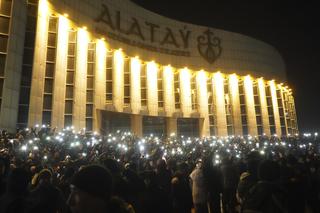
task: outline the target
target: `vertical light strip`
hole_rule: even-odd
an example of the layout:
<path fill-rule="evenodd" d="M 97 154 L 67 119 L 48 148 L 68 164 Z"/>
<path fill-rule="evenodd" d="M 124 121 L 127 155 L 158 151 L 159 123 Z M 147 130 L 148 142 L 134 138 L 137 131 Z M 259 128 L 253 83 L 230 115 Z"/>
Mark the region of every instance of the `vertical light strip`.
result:
<path fill-rule="evenodd" d="M 234 128 L 234 134 L 236 135 L 240 135 L 244 134 L 242 132 L 241 113 L 240 108 L 239 89 L 239 85 L 238 82 L 239 82 L 238 78 L 236 74 L 231 74 L 233 75 L 229 75 L 229 90 L 231 95 L 232 113 Z"/>
<path fill-rule="evenodd" d="M 87 59 L 88 39 L 88 35 L 87 31 L 81 28 L 82 29 L 78 29 L 77 35 L 78 41 L 77 39 L 76 58 L 77 58 L 76 63 L 76 69 L 74 87 L 74 95 L 73 116 L 73 124 L 76 129 L 86 128 L 85 127 L 85 123 L 86 103 L 86 99 L 87 77 Z"/>
<path fill-rule="evenodd" d="M 46 0 L 39 0 L 38 16 L 37 20 L 36 39 L 35 44 L 33 66 L 32 77 L 30 94 L 29 117 L 28 122 L 28 126 L 33 126 L 42 122 L 43 100 L 45 74 L 46 58 L 47 54 L 45 50 L 47 49 L 48 30 L 49 16 L 49 11 L 48 4 Z"/>
<path fill-rule="evenodd" d="M 282 104 L 283 116 L 283 118 L 285 127 L 285 131 L 287 132 L 282 132 L 282 135 L 287 136 L 289 132 L 288 127 L 286 115 L 286 108 L 284 94 L 284 86 L 283 88 L 280 84 L 279 86 L 281 99 Z"/>
<path fill-rule="evenodd" d="M 197 71 L 196 78 L 197 96 L 198 106 L 198 110 L 202 119 L 200 119 L 200 136 L 203 137 L 210 136 L 209 121 L 208 104 L 208 100 L 207 81 L 207 77 L 206 73 L 202 70 L 198 72 Z"/>
<path fill-rule="evenodd" d="M 218 72 L 213 75 L 213 83 L 214 99 L 216 111 L 217 112 L 213 112 L 216 113 L 217 123 L 217 136 L 226 136 L 228 135 L 227 128 L 226 113 L 225 109 L 224 84 L 224 79 L 221 73 L 219 72 Z"/>
<path fill-rule="evenodd" d="M 116 110 L 116 111 L 121 112 L 123 111 L 124 101 L 124 58 L 121 48 L 120 50 L 116 50 L 114 53 L 114 62 L 113 67 L 114 67 L 112 76 L 113 80 L 112 89 L 113 87 L 113 103 Z"/>
<path fill-rule="evenodd" d="M 268 82 L 270 86 L 270 89 L 272 101 L 274 115 L 275 123 L 276 134 L 279 136 L 281 136 L 281 132 L 280 117 L 279 112 L 277 99 L 276 86 L 274 81 L 273 80 Z"/>
<path fill-rule="evenodd" d="M 158 97 L 157 78 L 157 65 L 153 62 L 148 62 L 147 65 L 147 74 L 146 72 L 147 78 L 147 103 L 149 114 L 154 116 L 158 115 Z"/>
<path fill-rule="evenodd" d="M 256 116 L 254 99 L 253 88 L 253 84 L 252 80 L 250 76 L 245 76 L 244 79 L 244 84 L 245 100 L 247 112 L 248 130 L 249 135 L 256 136 L 258 135 L 257 128 Z"/>
<path fill-rule="evenodd" d="M 132 113 L 135 114 L 139 114 L 141 109 L 141 83 L 140 79 L 141 71 L 141 62 L 136 56 L 135 58 L 131 58 L 130 65 L 130 85 L 131 105 Z"/>
<path fill-rule="evenodd" d="M 258 88 L 260 101 L 261 109 L 262 123 L 263 129 L 263 133 L 264 133 L 268 136 L 270 136 L 271 135 L 270 128 L 269 118 L 267 104 L 266 98 L 265 83 L 263 79 L 261 78 L 259 78 L 258 81 Z"/>
<path fill-rule="evenodd" d="M 191 94 L 191 75 L 190 70 L 189 70 L 186 68 L 180 70 L 180 90 L 181 106 L 181 110 L 183 114 L 184 117 L 189 117 L 192 111 Z"/>
<path fill-rule="evenodd" d="M 68 19 L 63 16 L 59 16 L 58 25 L 57 49 L 56 64 L 54 74 L 54 82 L 53 89 L 54 87 L 53 94 L 52 119 L 51 124 L 53 127 L 64 128 L 64 118 L 65 104 L 66 76 L 67 62 L 68 40 L 68 33 L 69 23 Z"/>
<path fill-rule="evenodd" d="M 93 119 L 94 123 L 93 124 L 93 129 L 96 131 L 100 131 L 101 120 L 100 122 L 99 117 L 98 115 L 97 117 L 97 109 L 101 110 L 105 108 L 106 100 L 105 92 L 106 90 L 106 57 L 107 51 L 105 42 L 100 39 L 96 41 L 96 45 L 95 72 L 94 95 L 94 102 Z"/>
<path fill-rule="evenodd" d="M 163 74 L 164 92 L 164 108 L 167 116 L 171 117 L 173 112 L 175 111 L 174 89 L 173 85 L 174 83 L 174 77 L 173 70 L 171 66 L 165 66 L 163 69 Z"/>

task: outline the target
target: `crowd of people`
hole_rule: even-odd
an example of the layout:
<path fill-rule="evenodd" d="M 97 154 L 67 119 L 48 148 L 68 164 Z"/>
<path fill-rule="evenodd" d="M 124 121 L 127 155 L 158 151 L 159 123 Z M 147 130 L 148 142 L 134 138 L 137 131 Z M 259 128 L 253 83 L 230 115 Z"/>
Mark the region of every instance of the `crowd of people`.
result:
<path fill-rule="evenodd" d="M 100 135 L 94 132 L 76 131 L 71 127 L 59 131 L 46 126 L 37 126 L 20 130 L 15 134 L 10 134 L 3 129 L 0 133 L 0 212 L 110 212 L 149 213 L 153 212 L 166 213 L 216 213 L 293 212 L 301 213 L 306 212 L 320 213 L 320 173 L 319 141 L 318 134 L 286 137 L 248 136 L 237 136 L 200 138 L 172 135 L 166 138 L 150 135 L 140 138 L 129 132 L 119 131 L 105 135 Z"/>

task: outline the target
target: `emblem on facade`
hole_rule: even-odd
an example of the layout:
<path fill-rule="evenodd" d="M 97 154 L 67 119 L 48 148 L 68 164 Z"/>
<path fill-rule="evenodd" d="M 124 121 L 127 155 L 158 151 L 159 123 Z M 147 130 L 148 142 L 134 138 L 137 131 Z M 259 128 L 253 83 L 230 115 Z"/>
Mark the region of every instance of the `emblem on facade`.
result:
<path fill-rule="evenodd" d="M 211 64 L 221 55 L 222 49 L 221 44 L 221 40 L 220 38 L 215 36 L 213 32 L 210 31 L 210 29 L 206 29 L 208 30 L 204 31 L 203 35 L 197 37 L 198 45 L 198 50 L 201 56 L 207 61 Z"/>

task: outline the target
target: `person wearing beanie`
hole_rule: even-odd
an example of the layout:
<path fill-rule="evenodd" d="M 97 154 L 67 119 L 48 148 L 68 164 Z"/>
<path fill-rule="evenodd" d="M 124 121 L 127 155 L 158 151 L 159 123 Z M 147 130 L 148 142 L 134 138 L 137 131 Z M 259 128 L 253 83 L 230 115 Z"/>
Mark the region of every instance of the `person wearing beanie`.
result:
<path fill-rule="evenodd" d="M 73 213 L 83 213 L 90 212 L 103 213 L 107 212 L 107 206 L 112 194 L 112 188 L 113 184 L 112 181 L 112 177 L 109 171 L 101 166 L 95 165 L 91 165 L 83 168 L 75 174 L 70 184 L 71 192 L 68 199 L 67 203 Z"/>

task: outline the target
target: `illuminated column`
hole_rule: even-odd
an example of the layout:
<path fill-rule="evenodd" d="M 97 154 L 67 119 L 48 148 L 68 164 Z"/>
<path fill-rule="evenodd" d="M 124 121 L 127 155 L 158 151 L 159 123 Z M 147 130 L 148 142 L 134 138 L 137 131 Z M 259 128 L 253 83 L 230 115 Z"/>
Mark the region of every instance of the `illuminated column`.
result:
<path fill-rule="evenodd" d="M 253 91 L 253 85 L 252 80 L 250 76 L 246 76 L 245 78 L 244 76 L 244 85 L 245 99 L 247 116 L 248 126 L 248 133 L 253 136 L 257 136 L 258 135 L 257 128 L 256 115 L 255 111 L 255 107 Z"/>
<path fill-rule="evenodd" d="M 142 137 L 143 136 L 143 132 L 142 117 L 141 115 L 133 114 L 131 114 L 131 129 L 132 133 L 139 137 Z"/>
<path fill-rule="evenodd" d="M 130 65 L 130 87 L 131 105 L 132 113 L 135 114 L 139 114 L 141 109 L 141 83 L 140 79 L 141 67 L 141 62 L 137 57 L 135 58 L 131 58 Z"/>
<path fill-rule="evenodd" d="M 290 106 L 291 114 L 291 118 L 293 121 L 292 128 L 293 126 L 294 131 L 296 134 L 299 133 L 298 129 L 298 125 L 297 121 L 296 112 L 294 98 L 292 94 L 291 89 L 289 89 L 289 96 L 288 94 L 289 98 Z"/>
<path fill-rule="evenodd" d="M 28 120 L 28 126 L 33 126 L 38 123 L 42 123 L 43 94 L 44 90 L 45 70 L 46 64 L 46 58 L 47 54 L 45 50 L 47 49 L 48 30 L 49 14 L 49 10 L 48 5 L 46 0 L 39 0 L 37 23 L 34 53 L 33 65 L 31 86 L 30 95 L 29 115 Z"/>
<path fill-rule="evenodd" d="M 87 59 L 88 39 L 88 35 L 86 30 L 82 29 L 78 29 L 77 35 L 78 41 L 77 39 L 76 56 L 76 69 L 74 87 L 74 94 L 73 117 L 73 124 L 76 129 L 80 129 L 85 127 L 86 102 L 87 75 Z"/>
<path fill-rule="evenodd" d="M 224 79 L 221 73 L 220 72 L 216 72 L 218 73 L 215 73 L 212 80 L 213 80 L 212 86 L 213 84 L 214 98 L 214 104 L 216 109 L 215 114 L 216 112 L 217 124 L 217 135 L 220 136 L 227 136 L 228 134 L 227 127 L 226 114 L 225 107 L 224 88 Z"/>
<path fill-rule="evenodd" d="M 2 96 L 0 114 L 0 128 L 5 129 L 12 133 L 16 131 L 16 126 L 19 107 L 19 97 L 21 78 L 23 58 L 25 31 L 26 20 L 27 12 L 27 6 L 26 1 L 8 1 L 7 4 L 12 4 L 11 16 L 10 21 L 10 30 L 7 45 L 7 51 L 5 70 L 0 70 L 3 71 L 5 76 L 2 91 Z M 1 26 L 4 26 L 2 21 Z M 1 46 L 3 44 L 1 40 Z M 2 60 L 1 63 L 4 63 Z"/>
<path fill-rule="evenodd" d="M 68 20 L 64 16 L 60 16 L 59 19 L 58 25 L 57 50 L 56 63 L 54 75 L 53 96 L 52 117 L 51 126 L 53 127 L 64 128 L 64 122 L 65 100 L 65 95 L 66 85 L 65 87 L 66 79 L 67 60 L 68 42 L 68 29 L 69 25 Z"/>
<path fill-rule="evenodd" d="M 277 99 L 276 86 L 274 81 L 269 81 L 270 89 L 271 96 L 273 109 L 274 114 L 275 124 L 276 133 L 279 137 L 281 135 L 281 131 L 280 118 L 279 112 Z"/>
<path fill-rule="evenodd" d="M 243 134 L 242 129 L 241 117 L 240 104 L 239 94 L 238 77 L 234 74 L 233 74 L 229 76 L 229 89 L 231 96 L 230 95 L 231 100 L 232 110 L 233 123 L 234 127 L 234 134 L 237 135 L 241 135 Z"/>
<path fill-rule="evenodd" d="M 284 95 L 284 88 L 280 85 L 279 85 L 281 100 L 282 103 L 283 117 L 285 127 L 285 131 L 287 132 L 282 132 L 283 137 L 284 136 L 287 136 L 289 132 L 288 130 L 288 126 L 286 116 L 286 109 Z"/>
<path fill-rule="evenodd" d="M 164 93 L 164 108 L 167 116 L 171 117 L 173 113 L 175 110 L 174 88 L 173 86 L 174 84 L 174 76 L 173 71 L 171 66 L 165 66 L 163 69 L 163 75 Z M 175 131 L 176 133 L 176 130 Z"/>
<path fill-rule="evenodd" d="M 272 135 L 271 134 L 270 129 L 269 117 L 268 112 L 266 99 L 265 84 L 263 79 L 261 78 L 259 79 L 258 80 L 258 88 L 260 101 L 261 109 L 262 122 L 263 128 L 263 132 L 268 136 Z"/>
<path fill-rule="evenodd" d="M 147 65 L 146 73 L 147 79 L 147 103 L 149 114 L 149 115 L 156 116 L 158 115 L 158 97 L 157 78 L 157 65 L 153 62 L 148 62 Z"/>
<path fill-rule="evenodd" d="M 205 137 L 210 136 L 209 121 L 208 106 L 208 102 L 207 83 L 207 78 L 206 73 L 202 70 L 198 72 L 197 71 L 196 78 L 197 92 L 198 110 L 199 114 L 200 112 L 200 117 L 204 119 L 199 119 L 200 135 L 201 137 Z"/>
<path fill-rule="evenodd" d="M 121 112 L 123 111 L 124 101 L 124 57 L 122 52 L 121 49 L 120 50 L 116 50 L 114 53 L 113 67 L 114 67 L 112 75 L 112 79 L 113 83 L 112 85 L 113 97 L 113 104 L 116 110 L 116 111 Z"/>
<path fill-rule="evenodd" d="M 95 71 L 94 95 L 94 100 L 93 121 L 93 129 L 96 131 L 100 131 L 101 127 L 101 121 L 100 119 L 101 113 L 98 113 L 98 110 L 101 110 L 105 108 L 106 100 L 106 94 L 105 96 L 106 90 L 106 51 L 107 51 L 105 42 L 102 40 L 97 40 L 96 44 Z"/>
<path fill-rule="evenodd" d="M 190 115 L 192 111 L 191 92 L 191 75 L 190 71 L 186 68 L 182 69 L 181 68 L 179 75 L 180 73 L 180 80 L 179 78 L 180 84 L 180 92 L 181 106 L 181 110 L 183 114 L 183 117 L 190 117 Z"/>

